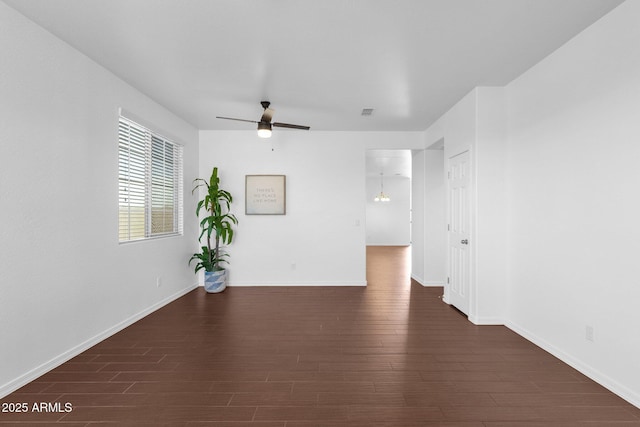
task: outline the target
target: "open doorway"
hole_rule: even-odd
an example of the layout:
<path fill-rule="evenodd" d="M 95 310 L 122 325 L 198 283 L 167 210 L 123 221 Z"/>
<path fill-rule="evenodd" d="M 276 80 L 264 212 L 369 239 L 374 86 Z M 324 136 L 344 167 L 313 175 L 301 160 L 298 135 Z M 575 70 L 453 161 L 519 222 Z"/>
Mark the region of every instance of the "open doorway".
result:
<path fill-rule="evenodd" d="M 411 239 L 411 194 L 412 158 L 410 150 L 389 149 L 385 150 L 373 149 L 367 150 L 366 159 L 366 248 L 379 247 L 401 247 L 410 253 Z"/>
<path fill-rule="evenodd" d="M 411 242 L 411 165 L 412 159 L 410 150 L 368 150 L 366 160 L 366 246 L 409 246 Z"/>
<path fill-rule="evenodd" d="M 421 285 L 428 287 L 445 287 L 447 279 L 447 233 L 444 140 L 442 139 L 425 149 L 409 149 L 368 150 L 366 160 L 367 185 L 366 192 L 366 247 L 379 246 L 402 246 L 408 248 L 410 274 L 411 278 Z M 390 200 L 384 203 L 380 201 L 375 202 L 375 197 L 383 191 Z"/>

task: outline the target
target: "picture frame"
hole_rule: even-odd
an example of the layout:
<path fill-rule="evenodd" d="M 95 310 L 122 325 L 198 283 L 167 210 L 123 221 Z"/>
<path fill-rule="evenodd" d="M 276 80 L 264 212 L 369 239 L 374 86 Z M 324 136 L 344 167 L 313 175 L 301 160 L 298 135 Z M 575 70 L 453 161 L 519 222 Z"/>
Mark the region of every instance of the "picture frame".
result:
<path fill-rule="evenodd" d="M 245 215 L 286 215 L 286 175 L 245 175 Z"/>

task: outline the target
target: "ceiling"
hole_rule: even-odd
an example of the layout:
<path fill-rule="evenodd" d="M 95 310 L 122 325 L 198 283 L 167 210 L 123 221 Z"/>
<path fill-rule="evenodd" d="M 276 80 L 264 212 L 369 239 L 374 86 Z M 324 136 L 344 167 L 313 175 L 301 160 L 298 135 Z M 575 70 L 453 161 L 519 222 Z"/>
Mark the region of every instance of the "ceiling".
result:
<path fill-rule="evenodd" d="M 382 173 L 385 178 L 411 178 L 412 174 L 412 154 L 410 150 L 369 149 L 366 155 L 366 176 L 369 178 L 379 177 Z"/>
<path fill-rule="evenodd" d="M 200 129 L 254 129 L 253 124 L 215 119 L 219 115 L 258 120 L 262 110 L 258 101 L 269 100 L 276 111 L 274 120 L 311 126 L 311 130 L 372 131 L 423 131 L 475 86 L 504 86 L 623 1 L 619 0 L 232 0 L 3 0 L 8 4 Z M 362 108 L 374 108 L 372 116 L 361 116 Z"/>

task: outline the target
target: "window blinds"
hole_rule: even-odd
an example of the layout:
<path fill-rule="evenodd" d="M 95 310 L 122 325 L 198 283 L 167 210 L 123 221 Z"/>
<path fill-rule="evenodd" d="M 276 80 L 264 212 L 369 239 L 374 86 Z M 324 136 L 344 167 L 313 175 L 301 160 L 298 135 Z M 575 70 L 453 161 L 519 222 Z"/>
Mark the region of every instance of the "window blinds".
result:
<path fill-rule="evenodd" d="M 171 235 L 182 234 L 182 192 L 183 172 L 182 147 L 154 133 L 142 126 L 124 117 L 119 117 L 119 241 L 124 242 Z"/>

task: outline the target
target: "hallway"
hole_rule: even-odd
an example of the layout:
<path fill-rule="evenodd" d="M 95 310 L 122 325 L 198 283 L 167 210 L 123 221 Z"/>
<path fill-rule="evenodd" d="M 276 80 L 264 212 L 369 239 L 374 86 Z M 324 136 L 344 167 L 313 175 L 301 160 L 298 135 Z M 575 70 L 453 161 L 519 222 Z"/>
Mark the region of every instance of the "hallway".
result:
<path fill-rule="evenodd" d="M 640 411 L 503 326 L 476 326 L 440 300 L 443 288 L 425 288 L 409 280 L 409 247 L 368 247 L 368 287 L 290 287 L 230 288 L 222 294 L 208 296 L 201 287 L 108 339 L 2 400 L 2 404 L 13 402 L 56 402 L 72 404 L 71 412 L 0 413 L 0 424 L 83 426 L 104 425 L 133 426 L 257 426 L 264 427 L 489 426 L 640 426 Z"/>

